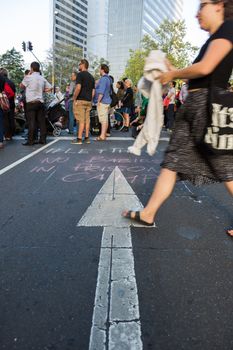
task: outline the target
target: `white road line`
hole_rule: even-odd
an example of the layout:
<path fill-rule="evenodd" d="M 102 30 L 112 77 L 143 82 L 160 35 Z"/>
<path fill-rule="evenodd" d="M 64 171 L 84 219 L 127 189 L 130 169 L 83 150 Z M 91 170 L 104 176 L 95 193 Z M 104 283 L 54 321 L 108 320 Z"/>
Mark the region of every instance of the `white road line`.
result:
<path fill-rule="evenodd" d="M 0 175 L 4 174 L 5 173 L 18 165 L 22 163 L 26 160 L 30 158 L 39 153 L 45 149 L 60 140 L 58 139 L 56 139 L 51 142 L 40 148 L 24 157 L 18 160 L 11 164 L 0 170 Z"/>
<path fill-rule="evenodd" d="M 131 137 L 122 137 L 112 136 L 106 139 L 108 140 L 105 141 L 134 141 L 135 139 Z M 76 137 L 74 136 L 60 136 L 55 140 L 70 141 Z M 168 137 L 160 137 L 159 141 L 169 141 L 170 138 Z M 16 136 L 15 135 L 14 140 L 22 140 L 22 137 L 20 136 Z M 47 140 L 54 140 L 54 137 L 47 137 Z M 94 142 L 96 137 L 92 137 L 91 135 L 90 139 Z M 96 143 L 98 143 L 97 140 Z"/>
<path fill-rule="evenodd" d="M 78 223 L 78 226 L 104 226 L 102 239 L 100 257 L 98 269 L 98 275 L 91 332 L 89 350 L 120 350 L 124 349 L 133 350 L 142 350 L 141 329 L 138 297 L 134 266 L 134 261 L 130 229 L 132 225 L 142 227 L 140 224 L 134 223 L 121 217 L 121 209 L 126 208 L 142 209 L 142 205 L 134 192 L 117 166 L 116 167 Z"/>

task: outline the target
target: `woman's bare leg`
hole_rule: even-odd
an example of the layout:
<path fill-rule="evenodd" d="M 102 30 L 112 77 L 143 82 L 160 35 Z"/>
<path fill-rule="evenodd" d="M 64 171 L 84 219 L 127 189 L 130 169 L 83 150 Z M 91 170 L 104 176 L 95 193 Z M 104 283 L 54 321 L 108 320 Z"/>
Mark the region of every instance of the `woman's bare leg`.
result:
<path fill-rule="evenodd" d="M 227 188 L 228 192 L 233 196 L 233 181 L 229 181 L 224 183 L 226 188 Z"/>
<path fill-rule="evenodd" d="M 176 181 L 176 172 L 172 171 L 168 169 L 162 169 L 162 170 L 157 180 L 152 194 L 147 204 L 144 209 L 140 212 L 140 218 L 145 221 L 149 223 L 152 223 L 158 210 L 164 202 L 171 194 L 174 188 Z M 121 214 L 124 216 L 128 213 L 125 211 Z M 135 213 L 132 213 L 131 216 L 134 217 Z"/>
<path fill-rule="evenodd" d="M 124 126 L 129 127 L 130 118 L 128 113 L 123 113 L 124 122 Z"/>
<path fill-rule="evenodd" d="M 224 183 L 228 191 L 231 195 L 232 197 L 233 195 L 233 181 L 228 181 L 230 182 L 226 182 Z M 233 237 L 233 228 L 228 230 L 227 229 L 227 233 L 231 236 Z"/>

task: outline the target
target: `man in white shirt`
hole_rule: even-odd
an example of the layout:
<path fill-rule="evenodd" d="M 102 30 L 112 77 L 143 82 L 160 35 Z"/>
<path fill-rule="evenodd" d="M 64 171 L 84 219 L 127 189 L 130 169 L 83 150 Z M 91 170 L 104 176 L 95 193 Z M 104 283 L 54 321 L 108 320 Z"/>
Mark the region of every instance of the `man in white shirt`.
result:
<path fill-rule="evenodd" d="M 26 103 L 28 126 L 28 140 L 22 144 L 26 146 L 34 145 L 34 136 L 35 128 L 39 127 L 40 131 L 40 135 L 39 144 L 46 144 L 46 124 L 44 107 L 43 92 L 49 92 L 52 88 L 48 82 L 40 73 L 40 66 L 38 62 L 32 62 L 30 68 L 30 74 L 24 77 L 23 81 L 20 85 L 21 88 L 26 89 Z"/>

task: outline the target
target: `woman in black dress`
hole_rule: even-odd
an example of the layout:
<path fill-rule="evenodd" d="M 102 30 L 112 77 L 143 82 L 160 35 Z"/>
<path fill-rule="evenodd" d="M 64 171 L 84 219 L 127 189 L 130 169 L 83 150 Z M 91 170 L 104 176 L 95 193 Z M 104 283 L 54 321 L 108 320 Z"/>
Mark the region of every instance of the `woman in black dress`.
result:
<path fill-rule="evenodd" d="M 207 104 L 210 84 L 221 89 L 226 89 L 233 67 L 233 5 L 232 1 L 200 0 L 197 16 L 201 29 L 209 32 L 210 36 L 201 49 L 199 54 L 192 65 L 184 69 L 177 70 L 170 66 L 168 67 L 169 71 L 161 75 L 161 83 L 165 84 L 177 78 L 184 79 L 189 79 L 189 94 L 184 105 L 179 109 L 168 148 L 167 148 L 160 175 L 155 185 L 154 190 L 145 208 L 141 212 L 125 211 L 121 214 L 127 218 L 140 222 L 146 225 L 153 225 L 155 216 L 159 208 L 172 192 L 177 179 L 186 180 L 190 180 L 193 184 L 198 185 L 217 182 L 223 182 L 231 196 L 233 196 L 233 154 L 211 154 L 203 149 L 200 149 L 200 144 L 203 139 L 208 121 Z M 231 229 L 226 232 L 233 237 L 233 230 Z"/>

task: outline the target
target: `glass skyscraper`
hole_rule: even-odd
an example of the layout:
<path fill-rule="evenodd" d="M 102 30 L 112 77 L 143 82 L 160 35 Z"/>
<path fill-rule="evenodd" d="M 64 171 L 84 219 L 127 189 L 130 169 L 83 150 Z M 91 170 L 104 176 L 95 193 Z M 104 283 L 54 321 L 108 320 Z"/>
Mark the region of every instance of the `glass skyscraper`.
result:
<path fill-rule="evenodd" d="M 108 31 L 108 0 L 88 0 L 88 20 L 87 43 L 87 49 L 88 55 L 93 55 L 102 58 L 100 57 L 107 58 L 107 39 L 109 34 Z"/>
<path fill-rule="evenodd" d="M 108 38 L 107 58 L 110 62 L 111 72 L 115 79 L 119 79 L 123 73 L 130 53 L 129 52 L 130 49 L 134 50 L 140 47 L 140 42 L 146 33 L 155 38 L 155 30 L 165 19 L 172 20 L 178 20 L 183 18 L 183 0 L 109 0 L 108 21 L 108 32 L 112 34 L 112 37 Z"/>

